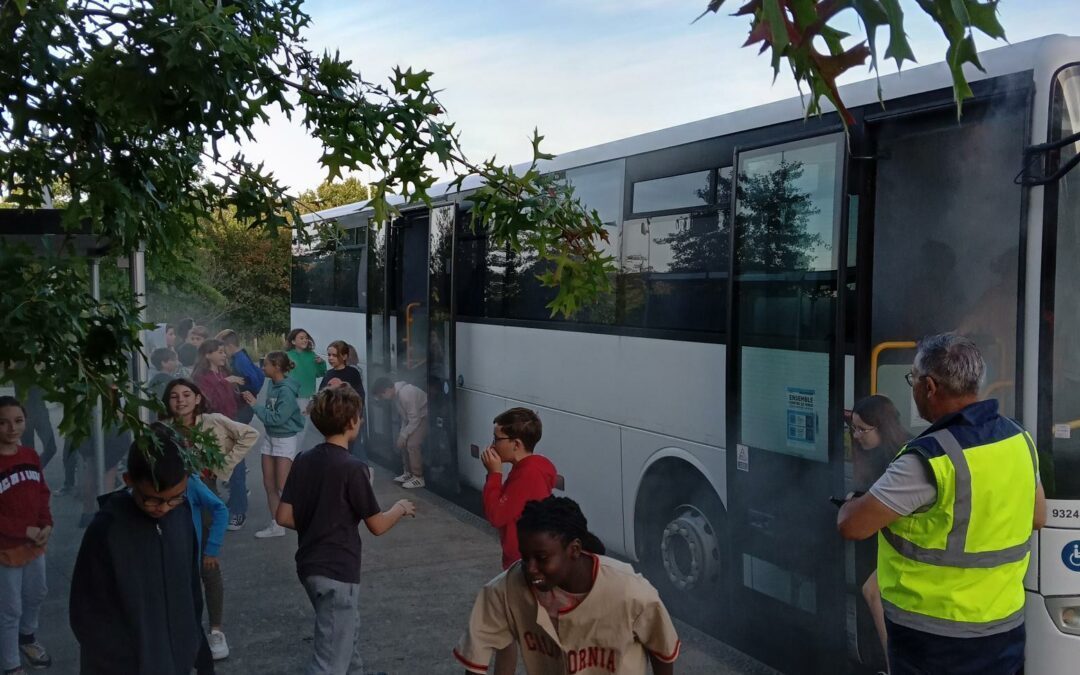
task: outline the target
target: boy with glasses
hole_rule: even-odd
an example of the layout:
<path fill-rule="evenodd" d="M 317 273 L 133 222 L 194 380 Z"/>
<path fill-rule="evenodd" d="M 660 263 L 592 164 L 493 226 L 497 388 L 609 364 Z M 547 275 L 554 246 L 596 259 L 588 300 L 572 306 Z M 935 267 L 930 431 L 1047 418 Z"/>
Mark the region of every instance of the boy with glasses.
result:
<path fill-rule="evenodd" d="M 493 419 L 494 427 L 492 442 L 480 457 L 488 473 L 483 490 L 483 505 L 485 517 L 498 530 L 503 552 L 502 565 L 505 570 L 520 558 L 516 529 L 516 524 L 527 502 L 543 500 L 551 495 L 556 483 L 557 472 L 552 462 L 545 457 L 533 453 L 542 436 L 542 423 L 534 411 L 517 406 L 504 412 Z M 502 464 L 511 464 L 511 469 L 504 484 L 502 473 Z"/>
<path fill-rule="evenodd" d="M 527 502 L 543 500 L 550 496 L 556 484 L 557 472 L 552 462 L 545 457 L 533 453 L 542 435 L 542 423 L 536 413 L 526 408 L 517 407 L 508 410 L 495 417 L 492 442 L 480 457 L 488 473 L 482 496 L 485 518 L 498 530 L 502 549 L 502 564 L 504 571 L 521 558 L 517 533 L 517 523 Z M 516 670 L 517 648 L 512 644 L 496 653 L 494 668 L 495 675 L 511 674 Z M 504 484 L 501 468 L 504 463 L 512 465 Z"/>
<path fill-rule="evenodd" d="M 189 477 L 172 431 L 162 425 L 154 425 L 157 447 L 144 447 L 137 441 L 130 446 L 124 479 L 127 488 L 100 497 L 100 508 L 85 532 L 74 568 L 70 597 L 70 625 L 80 645 L 80 674 L 125 673 L 143 675 L 192 672 L 204 637 L 201 626 L 202 597 L 198 570 L 199 552 L 191 511 L 185 497 Z M 154 454 L 152 465 L 147 453 Z"/>

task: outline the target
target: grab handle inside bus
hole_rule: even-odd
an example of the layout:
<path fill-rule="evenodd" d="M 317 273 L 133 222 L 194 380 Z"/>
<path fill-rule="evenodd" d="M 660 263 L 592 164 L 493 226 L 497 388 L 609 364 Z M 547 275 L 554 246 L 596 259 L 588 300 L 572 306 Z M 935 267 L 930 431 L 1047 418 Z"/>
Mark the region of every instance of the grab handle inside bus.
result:
<path fill-rule="evenodd" d="M 405 325 L 406 333 L 405 337 L 406 353 L 406 367 L 411 369 L 413 367 L 412 354 L 412 328 L 413 320 L 412 313 L 415 308 L 420 307 L 422 303 L 418 302 L 413 302 L 406 305 L 405 318 Z"/>
<path fill-rule="evenodd" d="M 881 354 L 887 350 L 913 349 L 917 347 L 917 343 L 913 341 L 886 341 L 880 343 L 874 347 L 871 353 L 870 376 L 870 394 L 874 395 L 878 393 L 878 362 Z"/>

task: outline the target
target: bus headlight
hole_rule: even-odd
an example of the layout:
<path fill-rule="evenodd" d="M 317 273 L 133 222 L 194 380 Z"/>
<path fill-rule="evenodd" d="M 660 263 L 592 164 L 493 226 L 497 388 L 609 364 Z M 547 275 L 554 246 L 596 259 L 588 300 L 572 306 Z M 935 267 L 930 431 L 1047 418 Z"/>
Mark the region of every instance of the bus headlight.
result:
<path fill-rule="evenodd" d="M 1080 635 L 1080 597 L 1071 596 L 1067 597 L 1046 597 L 1045 601 L 1049 615 L 1059 630 L 1067 634 Z"/>
<path fill-rule="evenodd" d="M 1080 608 L 1076 607 L 1067 607 L 1062 610 L 1061 615 L 1062 624 L 1066 627 L 1076 629 L 1080 629 Z"/>

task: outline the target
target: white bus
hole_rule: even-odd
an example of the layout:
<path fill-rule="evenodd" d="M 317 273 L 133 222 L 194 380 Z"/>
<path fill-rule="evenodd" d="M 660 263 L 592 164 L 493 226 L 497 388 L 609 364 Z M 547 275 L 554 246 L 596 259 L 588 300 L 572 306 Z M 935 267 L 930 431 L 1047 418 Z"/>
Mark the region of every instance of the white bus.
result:
<path fill-rule="evenodd" d="M 636 562 L 681 616 L 788 674 L 868 672 L 884 661 L 859 589 L 874 564 L 874 541 L 848 545 L 838 537 L 830 497 L 850 490 L 862 460 L 844 434 L 844 412 L 868 393 L 888 394 L 914 433 L 923 429 L 904 379 L 917 337 L 955 328 L 975 338 L 990 365 L 985 393 L 1035 433 L 1050 510 L 1047 527 L 1034 537 L 1028 582 L 1028 673 L 1062 673 L 1080 663 L 1080 273 L 1080 169 L 1069 172 L 1080 152 L 1080 38 L 1052 36 L 985 52 L 986 73 L 970 72 L 974 94 L 957 120 L 947 65 L 937 64 L 882 78 L 883 107 L 873 80 L 841 88 L 857 120 L 848 140 L 835 113 L 804 121 L 802 100 L 786 100 L 564 154 L 543 167 L 564 176 L 610 228 L 609 251 L 619 262 L 613 292 L 572 320 L 550 318 L 535 258 L 494 246 L 469 224 L 469 184 L 428 208 L 408 209 L 389 227 L 368 229 L 368 214 L 358 204 L 321 212 L 351 232 L 347 245 L 296 259 L 292 324 L 309 329 L 320 346 L 340 337 L 359 345 L 367 383 L 384 374 L 429 388 L 431 432 L 426 452 L 428 486 L 473 506 L 485 476 L 477 454 L 489 443 L 493 416 L 512 405 L 534 408 L 545 422 L 541 448 L 561 472 L 561 489 L 581 503 L 593 529 L 614 553 Z M 390 408 L 369 401 L 369 444 L 374 457 L 395 466 Z"/>

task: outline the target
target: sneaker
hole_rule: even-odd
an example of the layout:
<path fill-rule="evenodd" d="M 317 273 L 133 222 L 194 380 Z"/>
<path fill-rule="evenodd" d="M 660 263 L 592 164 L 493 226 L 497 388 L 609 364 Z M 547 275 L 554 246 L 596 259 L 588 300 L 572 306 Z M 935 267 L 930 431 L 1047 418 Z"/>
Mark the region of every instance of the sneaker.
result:
<path fill-rule="evenodd" d="M 416 489 L 425 487 L 425 482 L 423 478 L 415 477 L 410 477 L 409 479 L 402 483 L 401 487 L 407 489 Z"/>
<path fill-rule="evenodd" d="M 34 642 L 19 645 L 19 648 L 26 660 L 31 667 L 37 669 L 49 667 L 52 663 L 52 659 L 42 645 L 35 640 Z"/>
<path fill-rule="evenodd" d="M 75 491 L 73 486 L 65 485 L 61 487 L 54 490 L 53 493 L 54 496 L 62 496 L 74 494 Z"/>
<path fill-rule="evenodd" d="M 286 529 L 272 520 L 271 524 L 262 530 L 257 531 L 254 536 L 257 538 L 271 538 L 284 536 L 286 533 Z"/>
<path fill-rule="evenodd" d="M 392 480 L 397 483 L 404 483 L 411 479 L 412 475 L 408 472 L 406 472 L 396 477 Z"/>
<path fill-rule="evenodd" d="M 237 531 L 241 529 L 246 521 L 246 514 L 230 514 L 229 521 L 227 527 L 228 531 Z"/>
<path fill-rule="evenodd" d="M 224 634 L 219 630 L 211 630 L 208 637 L 209 644 L 212 657 L 214 661 L 223 660 L 229 656 L 229 648 Z"/>

